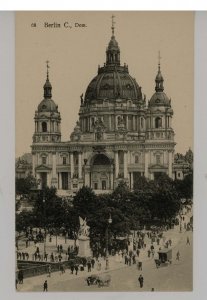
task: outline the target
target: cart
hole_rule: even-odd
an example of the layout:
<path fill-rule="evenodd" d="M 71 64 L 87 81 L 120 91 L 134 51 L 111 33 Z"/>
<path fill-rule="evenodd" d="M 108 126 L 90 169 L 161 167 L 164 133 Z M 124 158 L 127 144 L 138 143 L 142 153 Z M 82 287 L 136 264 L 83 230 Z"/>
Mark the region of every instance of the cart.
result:
<path fill-rule="evenodd" d="M 90 275 L 92 276 L 88 276 L 86 279 L 88 286 L 93 285 L 94 285 L 98 284 L 99 276 L 95 275 Z"/>
<path fill-rule="evenodd" d="M 98 276 L 97 283 L 98 283 L 98 287 L 109 286 L 111 281 L 111 276 L 108 274 L 104 275 Z"/>
<path fill-rule="evenodd" d="M 157 268 L 159 268 L 161 266 L 166 266 L 172 263 L 172 249 L 163 249 L 158 251 L 159 259 L 155 259 L 155 263 Z"/>

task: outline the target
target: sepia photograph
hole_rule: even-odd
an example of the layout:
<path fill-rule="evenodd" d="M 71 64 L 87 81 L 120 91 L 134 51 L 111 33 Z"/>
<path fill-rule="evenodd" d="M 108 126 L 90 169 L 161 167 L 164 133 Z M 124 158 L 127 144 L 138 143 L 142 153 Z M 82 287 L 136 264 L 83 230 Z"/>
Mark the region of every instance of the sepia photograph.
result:
<path fill-rule="evenodd" d="M 47 11 L 15 12 L 15 131 L 15 270 L 15 292 L 193 292 L 193 190 L 194 144 L 193 130 L 194 90 L 194 30 L 195 12 L 183 11 Z"/>

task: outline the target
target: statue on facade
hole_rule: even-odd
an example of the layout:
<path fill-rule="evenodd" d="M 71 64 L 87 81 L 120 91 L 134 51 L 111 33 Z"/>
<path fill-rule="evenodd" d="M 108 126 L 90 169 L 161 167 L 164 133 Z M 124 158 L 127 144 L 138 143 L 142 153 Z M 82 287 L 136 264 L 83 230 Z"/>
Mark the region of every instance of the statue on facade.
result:
<path fill-rule="evenodd" d="M 79 215 L 79 219 L 80 227 L 78 235 L 84 237 L 89 237 L 89 231 L 90 227 L 87 225 L 86 218 L 83 220 Z"/>
<path fill-rule="evenodd" d="M 80 97 L 81 101 L 81 106 L 83 103 L 83 92 Z"/>

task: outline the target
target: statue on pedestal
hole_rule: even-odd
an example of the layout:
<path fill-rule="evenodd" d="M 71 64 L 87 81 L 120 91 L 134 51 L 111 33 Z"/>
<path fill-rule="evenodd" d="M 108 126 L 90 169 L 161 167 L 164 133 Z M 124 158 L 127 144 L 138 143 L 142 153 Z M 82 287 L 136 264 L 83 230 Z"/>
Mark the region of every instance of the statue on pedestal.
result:
<path fill-rule="evenodd" d="M 90 248 L 90 242 L 89 231 L 90 227 L 87 225 L 86 218 L 83 220 L 79 215 L 80 228 L 78 234 L 79 252 L 80 253 L 78 253 L 80 257 L 91 257 L 92 253 L 91 249 Z"/>
<path fill-rule="evenodd" d="M 90 227 L 87 225 L 86 218 L 84 220 L 79 216 L 80 227 L 78 235 L 84 237 L 89 237 L 89 231 Z"/>

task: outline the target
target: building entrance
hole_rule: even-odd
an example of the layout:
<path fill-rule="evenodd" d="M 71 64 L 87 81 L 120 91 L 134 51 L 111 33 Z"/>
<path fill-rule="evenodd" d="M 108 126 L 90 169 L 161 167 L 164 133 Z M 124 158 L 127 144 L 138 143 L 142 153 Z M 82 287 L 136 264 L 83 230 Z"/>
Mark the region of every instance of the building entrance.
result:
<path fill-rule="evenodd" d="M 110 180 L 112 175 L 111 170 L 111 162 L 109 158 L 106 155 L 102 154 L 96 154 L 93 159 L 92 161 L 91 170 L 91 187 L 97 190 L 107 190 L 112 188 L 111 185 L 111 180 Z"/>
<path fill-rule="evenodd" d="M 43 189 L 47 187 L 47 174 L 48 173 L 45 172 L 41 173 L 41 177 L 42 189 Z"/>

